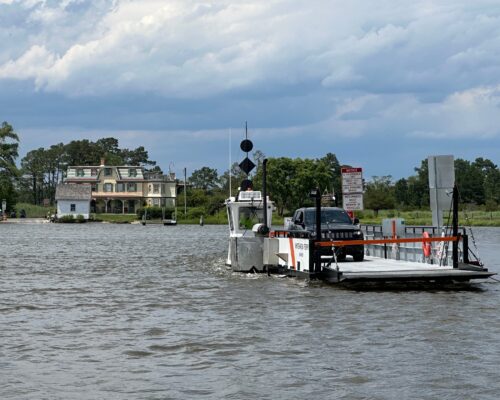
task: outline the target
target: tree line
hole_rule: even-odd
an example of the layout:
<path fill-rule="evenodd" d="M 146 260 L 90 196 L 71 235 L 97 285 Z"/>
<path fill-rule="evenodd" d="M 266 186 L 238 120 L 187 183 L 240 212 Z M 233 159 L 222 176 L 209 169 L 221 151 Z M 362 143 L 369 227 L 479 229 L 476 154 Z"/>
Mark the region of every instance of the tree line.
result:
<path fill-rule="evenodd" d="M 143 146 L 132 149 L 120 148 L 118 139 L 110 137 L 100 139 L 94 142 L 86 139 L 80 140 L 74 140 L 66 144 L 59 143 L 46 148 L 42 147 L 28 152 L 20 161 L 20 168 L 15 164 L 18 157 L 19 137 L 10 124 L 3 122 L 0 128 L 0 199 L 6 199 L 9 207 L 18 202 L 24 202 L 42 206 L 46 198 L 50 205 L 54 204 L 56 185 L 62 181 L 68 166 L 100 165 L 101 158 L 105 157 L 106 165 L 139 165 L 149 167 L 152 171 L 161 172 L 155 161 L 150 160 L 147 151 Z"/>
<path fill-rule="evenodd" d="M 76 140 L 30 151 L 21 160 L 19 169 L 17 165 L 19 138 L 12 126 L 5 122 L 0 126 L 0 199 L 7 199 L 9 206 L 18 201 L 41 205 L 45 198 L 52 204 L 54 200 L 56 184 L 61 181 L 68 166 L 99 165 L 101 158 L 105 156 L 107 165 L 141 165 L 157 172 L 161 172 L 155 161 L 150 160 L 147 151 L 141 146 L 135 149 L 120 148 L 118 140 L 112 137 L 100 139 L 96 141 Z M 341 167 L 350 167 L 340 163 L 335 154 L 327 153 L 323 158 L 309 159 L 281 157 L 268 159 L 268 193 L 276 205 L 281 216 L 302 206 L 313 205 L 308 193 L 318 186 L 324 193 L 335 194 L 338 205 L 342 206 Z M 375 176 L 367 180 L 364 186 L 365 194 L 364 198 L 365 208 L 377 211 L 383 209 L 429 209 L 428 169 L 427 160 L 422 160 L 414 175 L 394 181 L 391 176 Z M 187 205 L 200 214 L 213 214 L 222 208 L 231 187 L 233 196 L 243 180 L 247 177 L 235 162 L 231 168 L 220 175 L 216 169 L 206 166 L 192 172 L 187 191 Z M 488 210 L 496 210 L 500 203 L 500 169 L 490 160 L 481 158 L 471 161 L 455 159 L 455 173 L 462 203 L 481 206 Z M 258 150 L 252 153 L 256 166 L 250 177 L 253 181 L 255 190 L 262 190 L 262 163 L 265 157 L 264 153 Z"/>
<path fill-rule="evenodd" d="M 329 153 L 325 157 L 314 159 L 289 158 L 285 157 L 268 159 L 268 193 L 277 206 L 279 215 L 283 215 L 303 206 L 313 205 L 308 193 L 318 186 L 323 193 L 334 194 L 338 205 L 342 207 L 341 168 L 350 166 L 340 164 L 335 154 Z M 394 181 L 391 176 L 374 176 L 364 183 L 364 204 L 366 209 L 380 210 L 387 209 L 413 210 L 418 209 L 429 209 L 428 161 L 423 159 L 419 167 L 414 168 L 414 175 Z M 490 159 L 478 158 L 472 162 L 458 158 L 455 162 L 455 176 L 462 204 L 480 206 L 489 211 L 498 209 L 500 202 L 500 169 Z M 189 204 L 195 207 L 208 206 L 206 211 L 213 212 L 217 204 L 221 205 L 227 196 L 229 188 L 229 171 L 218 177 L 217 170 L 206 166 L 193 172 L 190 179 Z M 254 188 L 261 190 L 263 153 L 259 151 L 254 154 L 257 165 L 256 171 L 253 175 Z M 236 189 L 245 176 L 236 163 L 232 167 L 232 188 Z"/>

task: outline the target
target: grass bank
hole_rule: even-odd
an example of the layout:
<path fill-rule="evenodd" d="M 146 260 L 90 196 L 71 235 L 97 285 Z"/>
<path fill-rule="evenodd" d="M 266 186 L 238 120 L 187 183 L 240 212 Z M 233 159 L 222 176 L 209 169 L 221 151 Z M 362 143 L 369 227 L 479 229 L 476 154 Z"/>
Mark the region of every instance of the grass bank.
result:
<path fill-rule="evenodd" d="M 430 211 L 424 210 L 407 211 L 391 210 L 380 210 L 377 216 L 373 210 L 365 210 L 356 213 L 356 215 L 363 224 L 381 224 L 382 220 L 386 218 L 401 218 L 405 220 L 406 225 L 432 225 L 432 215 Z M 500 227 L 500 211 L 459 211 L 459 221 L 461 225 L 480 226 L 487 226 Z M 444 218 L 445 223 L 447 222 L 449 214 L 445 213 Z M 450 224 L 451 222 L 451 215 L 450 217 Z"/>
<path fill-rule="evenodd" d="M 31 204 L 27 203 L 17 203 L 14 207 L 16 211 L 18 218 L 21 210 L 24 210 L 27 218 L 46 218 L 48 213 L 53 215 L 55 212 L 55 207 L 45 207 Z"/>

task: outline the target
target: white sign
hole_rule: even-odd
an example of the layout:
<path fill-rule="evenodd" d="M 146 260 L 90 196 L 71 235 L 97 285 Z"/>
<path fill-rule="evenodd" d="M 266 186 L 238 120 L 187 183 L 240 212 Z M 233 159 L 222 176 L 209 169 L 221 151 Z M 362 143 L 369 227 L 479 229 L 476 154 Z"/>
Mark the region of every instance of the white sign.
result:
<path fill-rule="evenodd" d="M 361 193 L 359 194 L 344 194 L 343 197 L 343 208 L 348 211 L 357 211 L 362 210 L 364 209 L 363 204 L 363 194 Z"/>
<path fill-rule="evenodd" d="M 362 168 L 342 168 L 341 173 L 342 171 L 342 189 L 343 193 L 363 193 L 363 189 Z"/>
<path fill-rule="evenodd" d="M 362 168 L 341 168 L 342 178 L 343 206 L 345 210 L 352 211 L 363 210 L 363 187 Z"/>

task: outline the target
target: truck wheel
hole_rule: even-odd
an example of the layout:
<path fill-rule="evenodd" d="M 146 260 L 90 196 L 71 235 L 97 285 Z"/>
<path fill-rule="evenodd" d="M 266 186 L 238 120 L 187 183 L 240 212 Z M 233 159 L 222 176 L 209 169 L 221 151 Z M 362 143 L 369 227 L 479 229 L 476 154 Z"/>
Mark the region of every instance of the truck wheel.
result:
<path fill-rule="evenodd" d="M 344 253 L 340 253 L 342 254 L 337 255 L 337 261 L 345 261 L 346 258 L 346 254 Z"/>
<path fill-rule="evenodd" d="M 358 254 L 354 254 L 353 257 L 354 261 L 359 262 L 363 261 L 364 259 L 364 253 L 356 253 Z"/>

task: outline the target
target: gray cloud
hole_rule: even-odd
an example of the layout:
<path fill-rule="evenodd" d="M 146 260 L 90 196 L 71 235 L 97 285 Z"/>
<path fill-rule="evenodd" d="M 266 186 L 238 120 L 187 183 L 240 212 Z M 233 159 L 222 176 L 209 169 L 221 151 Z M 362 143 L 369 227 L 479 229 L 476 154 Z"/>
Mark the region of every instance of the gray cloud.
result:
<path fill-rule="evenodd" d="M 7 44 L 0 49 L 0 82 L 23 85 L 23 102 L 35 105 L 33 115 L 24 115 L 7 101 L 8 96 L 20 96 L 16 88 L 0 95 L 7 116 L 14 115 L 26 128 L 60 126 L 116 132 L 147 132 L 173 135 L 223 130 L 247 118 L 260 128 L 256 133 L 273 137 L 311 135 L 330 144 L 340 139 L 354 141 L 361 137 L 384 137 L 416 139 L 469 138 L 488 140 L 499 138 L 500 8 L 497 1 L 488 0 L 394 1 L 271 0 L 265 1 L 123 0 L 0 0 L 0 40 Z M 31 98 L 27 86 L 36 92 Z M 140 140 L 136 133 L 130 140 Z"/>

